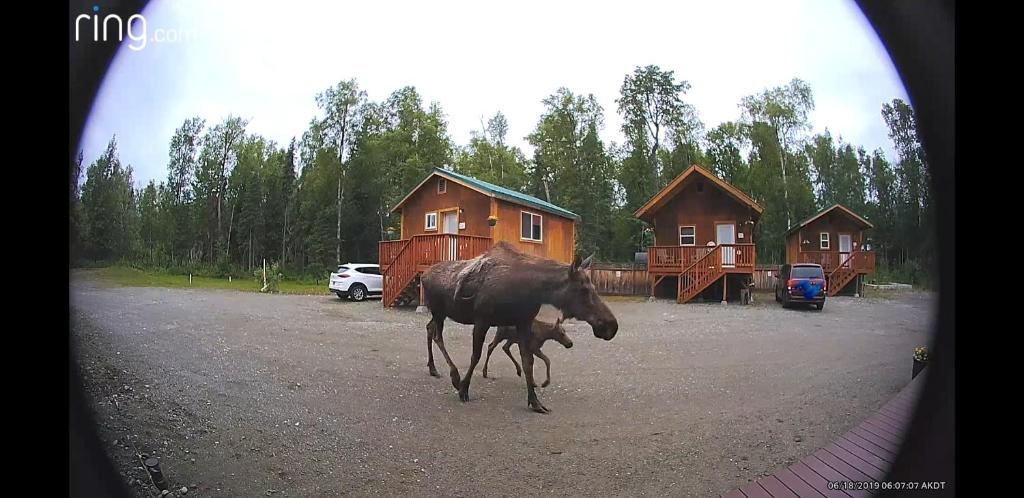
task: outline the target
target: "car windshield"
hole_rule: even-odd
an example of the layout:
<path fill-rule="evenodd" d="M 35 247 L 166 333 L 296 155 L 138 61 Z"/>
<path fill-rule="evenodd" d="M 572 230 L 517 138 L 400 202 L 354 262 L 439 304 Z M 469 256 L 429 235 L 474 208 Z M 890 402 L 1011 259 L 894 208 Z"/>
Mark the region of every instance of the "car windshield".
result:
<path fill-rule="evenodd" d="M 810 267 L 807 266 L 803 267 L 793 267 L 792 272 L 791 278 L 824 278 L 823 272 L 820 267 Z"/>

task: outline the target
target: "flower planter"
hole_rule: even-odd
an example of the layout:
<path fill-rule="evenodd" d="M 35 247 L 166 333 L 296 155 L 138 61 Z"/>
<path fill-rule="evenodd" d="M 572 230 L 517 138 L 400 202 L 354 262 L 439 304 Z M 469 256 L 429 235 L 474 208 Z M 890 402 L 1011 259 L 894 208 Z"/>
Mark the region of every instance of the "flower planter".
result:
<path fill-rule="evenodd" d="M 913 364 L 912 379 L 916 377 L 925 367 L 928 363 L 917 359 L 913 359 Z"/>

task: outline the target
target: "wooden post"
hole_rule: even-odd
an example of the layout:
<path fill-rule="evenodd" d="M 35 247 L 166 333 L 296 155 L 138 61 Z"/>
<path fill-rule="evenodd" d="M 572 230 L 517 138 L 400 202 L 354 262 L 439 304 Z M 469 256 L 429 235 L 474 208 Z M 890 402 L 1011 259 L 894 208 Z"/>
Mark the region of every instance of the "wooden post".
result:
<path fill-rule="evenodd" d="M 723 275 L 723 292 L 721 304 L 727 304 L 727 287 L 728 273 L 727 273 Z"/>
<path fill-rule="evenodd" d="M 425 305 L 425 295 L 422 280 L 416 284 L 419 286 L 419 302 L 416 309 L 416 313 L 423 313 L 429 311 Z"/>

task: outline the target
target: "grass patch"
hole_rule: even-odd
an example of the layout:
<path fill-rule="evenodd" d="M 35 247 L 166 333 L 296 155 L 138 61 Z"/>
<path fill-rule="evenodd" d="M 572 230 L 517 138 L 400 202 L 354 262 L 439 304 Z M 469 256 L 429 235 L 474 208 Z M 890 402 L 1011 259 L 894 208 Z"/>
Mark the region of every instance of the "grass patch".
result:
<path fill-rule="evenodd" d="M 103 281 L 116 285 L 130 287 L 198 288 L 203 289 L 218 289 L 248 292 L 258 292 L 260 287 L 253 278 L 221 278 L 193 276 L 190 284 L 188 275 L 171 274 L 164 272 L 148 271 L 122 266 L 112 266 L 88 271 Z M 294 280 L 284 280 L 279 283 L 279 293 L 284 294 L 307 295 L 329 295 L 327 288 L 327 278 L 318 282 L 311 280 L 302 281 Z"/>

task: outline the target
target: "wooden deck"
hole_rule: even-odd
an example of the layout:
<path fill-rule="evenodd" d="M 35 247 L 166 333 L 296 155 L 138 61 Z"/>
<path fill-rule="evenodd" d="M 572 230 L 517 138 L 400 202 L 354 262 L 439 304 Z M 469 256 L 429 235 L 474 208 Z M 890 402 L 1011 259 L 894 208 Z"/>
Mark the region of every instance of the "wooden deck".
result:
<path fill-rule="evenodd" d="M 870 488 L 881 487 L 899 451 L 906 430 L 912 418 L 915 404 L 924 384 L 925 373 L 922 373 L 873 415 L 829 445 L 814 452 L 793 465 L 720 496 L 722 498 L 770 498 L 774 497 L 797 498 L 858 498 L 875 496 L 881 489 Z M 841 482 L 848 486 L 829 486 Z"/>
<path fill-rule="evenodd" d="M 492 238 L 455 234 L 428 234 L 414 236 L 409 239 L 379 242 L 379 262 L 383 278 L 383 290 L 382 303 L 384 307 L 394 306 L 403 301 L 406 297 L 411 298 L 418 294 L 418 277 L 431 266 L 441 261 L 458 261 L 471 259 L 488 250 L 492 245 Z"/>
<path fill-rule="evenodd" d="M 796 263 L 809 263 L 820 264 L 825 272 L 829 273 L 841 268 L 848 268 L 857 273 L 863 274 L 874 273 L 875 269 L 875 253 L 872 251 L 857 250 L 849 253 L 842 253 L 834 251 L 801 251 L 796 254 L 798 254 Z"/>
<path fill-rule="evenodd" d="M 756 262 L 756 246 L 752 244 L 723 244 L 718 246 L 651 246 L 647 248 L 648 257 L 647 261 L 648 271 L 652 275 L 669 275 L 674 276 L 683 273 L 695 263 L 718 248 L 722 261 L 723 271 L 727 273 L 753 273 Z"/>

